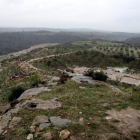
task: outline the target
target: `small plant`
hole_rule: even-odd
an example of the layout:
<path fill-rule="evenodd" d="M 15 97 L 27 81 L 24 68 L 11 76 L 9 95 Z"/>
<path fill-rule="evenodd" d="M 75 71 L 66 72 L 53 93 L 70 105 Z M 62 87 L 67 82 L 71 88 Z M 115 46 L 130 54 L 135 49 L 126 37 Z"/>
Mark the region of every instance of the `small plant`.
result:
<path fill-rule="evenodd" d="M 100 87 L 102 85 L 98 84 L 95 84 L 96 87 Z"/>
<path fill-rule="evenodd" d="M 8 98 L 9 101 L 12 101 L 18 98 L 26 89 L 26 88 L 20 85 L 19 86 L 11 88 L 11 93 Z"/>
<path fill-rule="evenodd" d="M 41 80 L 38 74 L 39 73 L 34 73 L 36 74 L 31 75 L 29 79 L 31 87 L 32 86 L 37 86 L 40 82 L 41 84 Z"/>
<path fill-rule="evenodd" d="M 116 119 L 112 121 L 115 122 L 117 122 L 115 123 L 120 122 L 120 121 Z"/>
<path fill-rule="evenodd" d="M 30 132 L 30 130 L 28 129 L 23 132 L 24 135 L 28 135 Z"/>
<path fill-rule="evenodd" d="M 35 124 L 35 129 L 39 127 L 41 125 L 39 124 Z"/>

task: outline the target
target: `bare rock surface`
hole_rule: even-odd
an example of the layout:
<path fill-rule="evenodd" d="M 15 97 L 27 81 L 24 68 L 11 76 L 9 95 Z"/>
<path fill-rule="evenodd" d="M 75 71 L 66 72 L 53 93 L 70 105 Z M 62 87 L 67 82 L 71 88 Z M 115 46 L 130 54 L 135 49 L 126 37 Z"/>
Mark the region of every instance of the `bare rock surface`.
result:
<path fill-rule="evenodd" d="M 115 91 L 120 92 L 122 91 L 120 89 L 115 87 L 111 85 L 106 85 L 111 89 Z"/>
<path fill-rule="evenodd" d="M 18 98 L 19 100 L 26 99 L 34 95 L 36 95 L 43 91 L 49 91 L 51 90 L 46 87 L 41 87 L 39 88 L 34 88 L 27 90 L 21 94 L 22 95 Z"/>
<path fill-rule="evenodd" d="M 1 120 L 0 121 L 0 134 L 4 131 L 2 129 L 6 127 L 11 119 L 11 113 L 7 113 L 3 115 Z"/>
<path fill-rule="evenodd" d="M 51 78 L 51 80 L 58 81 L 60 80 L 60 78 L 55 76 Z"/>
<path fill-rule="evenodd" d="M 73 122 L 67 119 L 63 119 L 58 117 L 52 116 L 54 117 L 50 117 L 50 120 L 53 125 L 54 126 L 60 128 L 65 127 L 63 126 L 67 126 L 73 123 Z"/>
<path fill-rule="evenodd" d="M 139 121 L 140 114 L 140 110 L 137 110 L 131 107 L 126 108 L 128 109 L 123 109 L 120 111 L 118 111 L 114 109 L 106 111 L 106 112 L 109 116 L 106 117 L 106 118 L 110 124 L 114 123 L 113 124 L 118 130 L 119 131 L 129 135 L 131 135 L 132 130 L 133 131 L 135 131 L 139 130 L 140 124 L 140 119 Z M 112 120 L 119 120 L 119 122 L 115 123 L 112 122 Z"/>
<path fill-rule="evenodd" d="M 35 118 L 32 124 L 34 126 L 36 124 L 49 123 L 50 121 L 49 122 L 49 117 L 45 116 L 46 115 L 43 115 L 39 116 L 35 117 Z"/>
<path fill-rule="evenodd" d="M 11 107 L 10 103 L 9 105 L 8 103 L 4 108 L 2 112 L 2 114 L 5 114 Z"/>
<path fill-rule="evenodd" d="M 35 125 L 38 124 L 39 124 L 38 130 L 35 131 L 42 130 L 45 128 L 47 128 L 53 126 L 54 128 L 58 128 L 58 129 L 69 125 L 73 123 L 73 122 L 67 119 L 63 119 L 58 117 L 52 117 L 48 118 L 50 117 L 43 115 L 39 115 L 41 116 L 36 116 L 34 120 L 33 121 L 32 125 L 31 125 L 30 129 L 33 133 L 35 130 Z"/>
<path fill-rule="evenodd" d="M 21 105 L 25 108 L 30 108 L 45 109 L 54 109 L 60 107 L 61 107 L 61 103 L 58 101 L 53 100 L 49 100 L 35 99 L 31 99 L 33 100 L 28 100 Z"/>
<path fill-rule="evenodd" d="M 22 119 L 23 118 L 18 117 L 14 117 L 10 123 L 9 126 L 9 128 L 12 128 L 18 124 Z"/>
<path fill-rule="evenodd" d="M 97 81 L 92 79 L 91 77 L 82 75 L 76 75 L 78 76 L 74 76 L 70 79 L 79 83 L 84 82 L 86 82 L 92 84 L 97 84 L 98 82 Z"/>

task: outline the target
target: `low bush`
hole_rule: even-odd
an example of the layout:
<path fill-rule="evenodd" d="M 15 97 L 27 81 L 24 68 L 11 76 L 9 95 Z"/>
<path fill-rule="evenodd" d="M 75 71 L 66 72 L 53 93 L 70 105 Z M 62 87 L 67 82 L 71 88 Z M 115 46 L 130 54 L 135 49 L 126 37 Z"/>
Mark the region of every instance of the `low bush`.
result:
<path fill-rule="evenodd" d="M 36 74 L 32 74 L 29 79 L 31 87 L 32 86 L 37 86 L 40 82 L 41 84 L 41 80 L 38 74 L 39 73 L 34 73 Z"/>
<path fill-rule="evenodd" d="M 11 92 L 8 98 L 9 101 L 12 101 L 18 98 L 26 89 L 26 88 L 20 85 L 19 86 L 11 88 L 10 90 Z"/>
<path fill-rule="evenodd" d="M 102 81 L 106 81 L 108 77 L 108 76 L 101 71 L 99 72 L 95 72 L 92 70 L 89 71 L 84 74 L 85 76 L 89 76 L 96 80 Z"/>

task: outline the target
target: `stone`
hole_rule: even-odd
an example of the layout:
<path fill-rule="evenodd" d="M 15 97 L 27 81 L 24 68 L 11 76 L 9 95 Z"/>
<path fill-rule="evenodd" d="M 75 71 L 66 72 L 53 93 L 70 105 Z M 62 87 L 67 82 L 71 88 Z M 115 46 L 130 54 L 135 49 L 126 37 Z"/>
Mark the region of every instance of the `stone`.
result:
<path fill-rule="evenodd" d="M 82 117 L 79 118 L 79 123 L 82 125 L 84 125 L 84 118 Z"/>
<path fill-rule="evenodd" d="M 57 85 L 57 82 L 52 83 L 46 85 L 51 86 Z"/>
<path fill-rule="evenodd" d="M 73 123 L 73 122 L 67 119 L 63 119 L 58 117 L 52 116 L 54 117 L 50 117 L 50 120 L 52 124 L 56 127 L 57 127 L 61 128 L 69 125 Z"/>
<path fill-rule="evenodd" d="M 88 89 L 85 87 L 79 86 L 81 87 L 78 88 L 83 89 Z"/>
<path fill-rule="evenodd" d="M 45 87 L 41 84 L 38 84 L 38 87 Z"/>
<path fill-rule="evenodd" d="M 32 140 L 33 138 L 33 134 L 29 134 L 27 137 L 27 140 Z"/>
<path fill-rule="evenodd" d="M 59 81 L 61 79 L 59 77 L 55 77 L 55 76 L 50 80 Z"/>
<path fill-rule="evenodd" d="M 36 95 L 43 91 L 51 91 L 47 89 L 49 88 L 45 87 L 41 87 L 39 88 L 34 88 L 27 90 L 22 93 L 18 99 L 19 100 L 26 99 L 34 95 Z"/>
<path fill-rule="evenodd" d="M 50 121 L 49 122 L 49 117 L 48 117 L 44 115 L 39 115 L 41 116 L 36 116 L 34 120 L 33 121 L 32 126 L 34 126 L 36 124 L 49 123 Z"/>
<path fill-rule="evenodd" d="M 59 136 L 60 140 L 68 140 L 70 137 L 71 133 L 67 130 L 63 130 L 61 131 Z"/>
<path fill-rule="evenodd" d="M 41 136 L 47 140 L 51 140 L 53 136 L 51 132 L 50 131 L 46 133 Z"/>
<path fill-rule="evenodd" d="M 47 128 L 51 126 L 51 123 L 41 123 L 39 127 L 43 130 L 45 128 Z"/>
<path fill-rule="evenodd" d="M 2 114 L 5 114 L 11 107 L 10 103 L 9 105 L 8 103 L 4 108 L 2 112 Z"/>
<path fill-rule="evenodd" d="M 31 133 L 34 133 L 35 131 L 35 126 L 31 126 L 30 129 Z"/>
<path fill-rule="evenodd" d="M 14 117 L 10 123 L 9 126 L 9 128 L 12 128 L 19 123 L 22 119 L 21 117 Z"/>
<path fill-rule="evenodd" d="M 111 120 L 113 118 L 109 116 L 106 117 L 107 120 Z"/>
<path fill-rule="evenodd" d="M 55 101 L 54 99 L 49 100 L 35 99 L 31 99 L 33 100 L 28 100 L 22 104 L 22 107 L 27 108 L 32 108 L 43 109 L 48 110 L 49 109 L 53 109 L 61 107 L 61 103 L 59 101 Z"/>
<path fill-rule="evenodd" d="M 2 118 L 2 116 L 0 116 L 0 121 Z"/>

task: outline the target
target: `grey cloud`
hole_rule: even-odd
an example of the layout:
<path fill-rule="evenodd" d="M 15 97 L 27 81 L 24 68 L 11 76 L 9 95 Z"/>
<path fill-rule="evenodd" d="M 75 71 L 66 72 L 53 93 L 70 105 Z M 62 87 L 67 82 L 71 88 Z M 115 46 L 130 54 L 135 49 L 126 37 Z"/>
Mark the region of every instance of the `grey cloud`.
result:
<path fill-rule="evenodd" d="M 139 32 L 140 30 L 139 23 L 140 25 L 140 10 L 139 5 L 140 7 L 140 1 L 138 0 L 120 0 L 122 1 L 114 0 L 58 0 L 6 0 L 1 0 L 0 3 L 0 26 L 6 26 L 29 27 L 43 27 L 66 28 L 87 28 L 100 29 L 118 31 L 135 32 Z"/>

